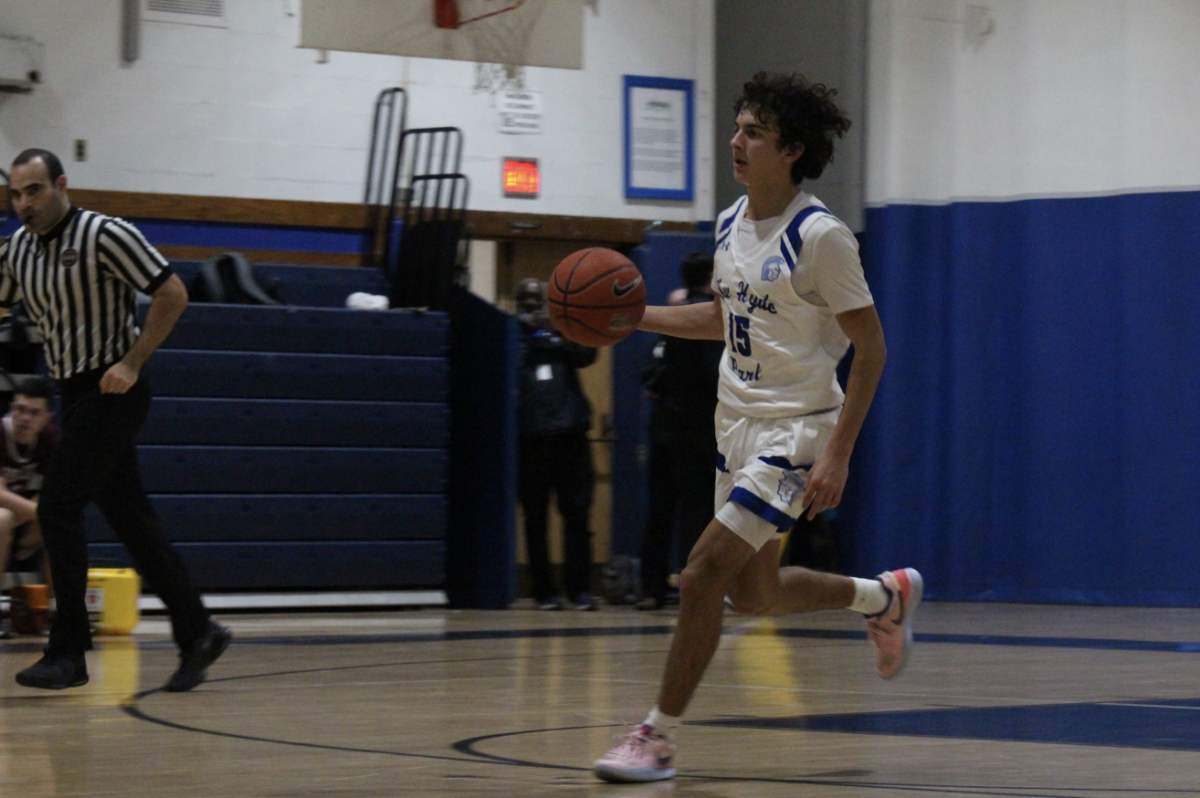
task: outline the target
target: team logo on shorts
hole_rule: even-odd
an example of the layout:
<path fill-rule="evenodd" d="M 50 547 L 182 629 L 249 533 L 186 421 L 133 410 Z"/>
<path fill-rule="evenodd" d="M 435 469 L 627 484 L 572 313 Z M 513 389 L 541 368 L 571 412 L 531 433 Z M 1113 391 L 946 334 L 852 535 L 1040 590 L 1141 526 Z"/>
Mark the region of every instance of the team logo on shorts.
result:
<path fill-rule="evenodd" d="M 784 471 L 779 483 L 777 490 L 778 497 L 786 504 L 791 505 L 795 500 L 796 496 L 804 490 L 805 484 L 804 478 L 797 471 Z"/>
<path fill-rule="evenodd" d="M 79 261 L 79 252 L 73 248 L 68 248 L 61 253 L 60 260 L 61 265 L 66 268 L 70 268 L 76 265 Z"/>
<path fill-rule="evenodd" d="M 765 261 L 762 266 L 761 279 L 768 282 L 774 281 L 781 275 L 784 264 L 784 260 L 780 257 L 774 256 Z"/>

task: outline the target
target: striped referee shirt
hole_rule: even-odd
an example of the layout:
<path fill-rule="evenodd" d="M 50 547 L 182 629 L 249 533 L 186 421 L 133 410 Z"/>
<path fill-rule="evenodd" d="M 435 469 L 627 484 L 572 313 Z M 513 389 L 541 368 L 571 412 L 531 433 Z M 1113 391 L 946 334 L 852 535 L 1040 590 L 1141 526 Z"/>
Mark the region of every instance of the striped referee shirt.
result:
<path fill-rule="evenodd" d="M 136 318 L 137 292 L 151 294 L 173 274 L 164 257 L 152 247 L 134 226 L 123 220 L 72 206 L 62 221 L 46 234 L 35 234 L 22 227 L 0 246 L 0 308 L 22 301 L 43 337 L 45 356 L 51 375 L 60 380 L 115 364 L 130 350 L 140 333 Z"/>

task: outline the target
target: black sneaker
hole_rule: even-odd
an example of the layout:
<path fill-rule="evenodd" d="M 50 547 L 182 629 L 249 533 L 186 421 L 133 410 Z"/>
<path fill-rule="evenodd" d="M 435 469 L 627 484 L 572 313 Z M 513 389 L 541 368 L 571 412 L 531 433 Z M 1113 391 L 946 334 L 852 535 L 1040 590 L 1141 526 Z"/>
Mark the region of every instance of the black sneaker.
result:
<path fill-rule="evenodd" d="M 218 659 L 231 642 L 232 634 L 228 628 L 210 620 L 208 630 L 202 638 L 180 654 L 180 666 L 163 688 L 168 692 L 182 692 L 191 690 L 205 680 L 207 667 Z"/>
<path fill-rule="evenodd" d="M 89 680 L 85 659 L 82 653 L 76 654 L 52 653 L 48 648 L 41 659 L 33 665 L 19 672 L 16 676 L 16 683 L 25 687 L 57 690 L 85 685 Z"/>
<path fill-rule="evenodd" d="M 577 595 L 573 600 L 576 610 L 581 611 L 595 611 L 599 608 L 596 601 L 590 594 L 585 592 Z"/>

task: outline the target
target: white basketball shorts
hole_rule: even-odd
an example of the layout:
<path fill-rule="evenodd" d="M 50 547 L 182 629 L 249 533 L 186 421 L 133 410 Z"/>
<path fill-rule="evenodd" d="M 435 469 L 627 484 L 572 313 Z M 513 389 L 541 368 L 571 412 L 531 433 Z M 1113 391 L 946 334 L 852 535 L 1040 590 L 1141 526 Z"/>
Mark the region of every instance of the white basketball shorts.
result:
<path fill-rule="evenodd" d="M 840 407 L 808 415 L 779 418 L 749 418 L 719 403 L 715 416 L 718 456 L 714 501 L 716 518 L 758 550 L 768 542 L 790 529 L 802 511 L 802 501 L 811 468 L 828 443 L 840 414 Z"/>

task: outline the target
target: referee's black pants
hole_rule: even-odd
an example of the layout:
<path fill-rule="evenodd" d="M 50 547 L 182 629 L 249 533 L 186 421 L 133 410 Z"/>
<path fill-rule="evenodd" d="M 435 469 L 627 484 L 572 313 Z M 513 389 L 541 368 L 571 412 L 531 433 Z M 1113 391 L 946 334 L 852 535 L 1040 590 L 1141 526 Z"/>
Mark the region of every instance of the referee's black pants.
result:
<path fill-rule="evenodd" d="M 62 401 L 62 437 L 51 460 L 38 503 L 38 515 L 54 582 L 58 610 L 50 632 L 49 650 L 58 653 L 76 653 L 91 649 L 90 625 L 85 600 L 88 564 L 87 541 L 83 525 L 84 507 L 94 500 L 118 538 L 125 544 L 139 573 L 164 602 L 171 618 L 175 642 L 184 649 L 204 636 L 210 619 L 197 587 L 164 532 L 141 484 L 135 439 L 150 409 L 151 389 L 143 377 L 125 394 L 101 394 L 98 384 L 106 368 L 59 381 Z"/>

